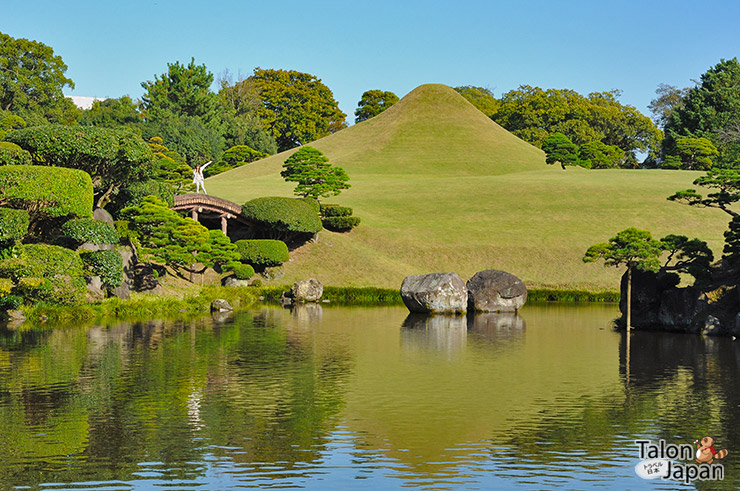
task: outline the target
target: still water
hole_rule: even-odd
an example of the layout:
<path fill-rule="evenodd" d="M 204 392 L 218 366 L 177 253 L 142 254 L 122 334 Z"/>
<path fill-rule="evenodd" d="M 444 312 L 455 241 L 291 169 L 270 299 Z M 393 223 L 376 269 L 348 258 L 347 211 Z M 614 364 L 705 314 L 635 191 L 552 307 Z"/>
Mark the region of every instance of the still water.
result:
<path fill-rule="evenodd" d="M 735 489 L 740 487 L 740 432 L 739 341 L 657 333 L 634 333 L 629 339 L 610 328 L 616 306 L 527 306 L 517 316 L 488 314 L 469 318 L 409 316 L 405 308 L 261 308 L 224 318 L 0 331 L 0 489 L 215 490 L 244 488 L 401 489 Z M 708 435 L 731 453 L 723 460 L 724 480 L 682 484 L 677 481 L 640 479 L 634 469 L 640 463 L 636 439 L 686 444 Z"/>

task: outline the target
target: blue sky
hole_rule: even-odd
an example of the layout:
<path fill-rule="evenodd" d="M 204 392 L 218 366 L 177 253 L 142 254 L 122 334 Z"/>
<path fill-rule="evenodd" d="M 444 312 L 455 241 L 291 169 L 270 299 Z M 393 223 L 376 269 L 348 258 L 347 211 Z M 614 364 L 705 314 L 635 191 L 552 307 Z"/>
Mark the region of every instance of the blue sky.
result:
<path fill-rule="evenodd" d="M 350 123 L 361 93 L 370 89 L 391 90 L 401 97 L 420 84 L 475 85 L 493 89 L 496 97 L 523 84 L 552 88 L 570 88 L 584 94 L 594 91 L 622 89 L 621 102 L 635 106 L 645 114 L 659 82 L 684 87 L 722 59 L 740 56 L 740 1 L 567 1 L 383 1 L 223 1 L 197 2 L 184 0 L 126 1 L 64 1 L 4 0 L 0 15 L 0 32 L 42 42 L 52 47 L 68 66 L 67 75 L 77 86 L 66 95 L 106 97 L 142 96 L 141 83 L 167 71 L 167 63 L 178 61 L 205 64 L 216 77 L 226 69 L 235 75 L 250 76 L 254 67 L 292 69 L 317 75 L 333 92 Z"/>

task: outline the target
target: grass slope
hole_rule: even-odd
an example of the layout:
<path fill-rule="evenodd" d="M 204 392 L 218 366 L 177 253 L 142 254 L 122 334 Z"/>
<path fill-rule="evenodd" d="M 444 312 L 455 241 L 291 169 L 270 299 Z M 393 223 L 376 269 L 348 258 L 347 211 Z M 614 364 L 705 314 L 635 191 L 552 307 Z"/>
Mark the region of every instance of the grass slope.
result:
<path fill-rule="evenodd" d="M 728 219 L 721 212 L 691 208 L 665 200 L 670 193 L 687 188 L 700 173 L 681 171 L 610 170 L 590 171 L 574 168 L 564 171 L 544 164 L 544 153 L 503 130 L 447 86 L 427 85 L 417 88 L 391 108 L 376 117 L 310 144 L 348 171 L 352 188 L 326 201 L 353 207 L 363 223 L 348 235 L 322 231 L 319 240 L 292 252 L 282 283 L 313 276 L 330 285 L 398 287 L 406 275 L 437 271 L 455 271 L 466 279 L 481 269 L 504 269 L 522 278 L 531 287 L 617 289 L 619 271 L 580 261 L 590 244 L 604 241 L 629 225 L 651 230 L 657 238 L 673 232 L 707 240 L 719 256 Z M 208 179 L 209 193 L 237 202 L 268 195 L 291 196 L 294 185 L 286 183 L 278 176 L 289 151 Z"/>

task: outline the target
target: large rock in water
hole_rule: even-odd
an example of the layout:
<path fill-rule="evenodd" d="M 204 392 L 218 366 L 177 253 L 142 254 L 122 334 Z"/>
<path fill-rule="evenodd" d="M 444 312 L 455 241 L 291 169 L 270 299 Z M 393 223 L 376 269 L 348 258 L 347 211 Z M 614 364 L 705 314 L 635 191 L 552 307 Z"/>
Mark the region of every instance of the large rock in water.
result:
<path fill-rule="evenodd" d="M 525 304 L 527 297 L 527 290 L 523 282 L 517 277 L 507 272 L 496 270 L 485 270 L 475 274 L 467 283 L 470 309 L 476 311 L 499 312 L 515 312 Z"/>
<path fill-rule="evenodd" d="M 467 312 L 468 294 L 464 281 L 455 273 L 431 273 L 423 275 L 409 276 L 403 280 L 400 292 L 403 302 L 411 312 L 426 313 L 463 313 Z"/>
<path fill-rule="evenodd" d="M 323 293 L 323 286 L 321 282 L 311 277 L 310 279 L 294 283 L 291 289 L 292 297 L 294 302 L 316 302 L 320 300 Z"/>

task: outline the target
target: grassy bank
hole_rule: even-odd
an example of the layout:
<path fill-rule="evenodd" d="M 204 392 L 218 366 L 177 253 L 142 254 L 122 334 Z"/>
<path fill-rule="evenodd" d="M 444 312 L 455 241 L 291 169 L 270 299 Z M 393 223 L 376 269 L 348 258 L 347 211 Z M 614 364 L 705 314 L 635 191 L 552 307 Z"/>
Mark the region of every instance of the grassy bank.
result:
<path fill-rule="evenodd" d="M 399 289 L 389 289 L 369 287 L 358 288 L 354 287 L 339 287 L 325 286 L 322 299 L 328 300 L 329 305 L 354 306 L 403 305 Z M 528 302 L 557 302 L 580 303 L 613 303 L 619 301 L 619 291 L 598 291 L 551 289 L 529 289 L 528 294 Z M 255 288 L 255 293 L 269 303 L 278 303 L 283 292 L 290 291 L 290 285 L 283 286 L 270 286 Z"/>
<path fill-rule="evenodd" d="M 209 313 L 212 300 L 219 298 L 226 299 L 235 308 L 245 307 L 258 301 L 254 289 L 247 287 L 234 287 L 204 286 L 199 293 L 180 298 L 172 296 L 133 295 L 129 301 L 116 298 L 109 298 L 100 303 L 75 306 L 64 306 L 41 304 L 22 309 L 30 322 L 35 323 L 43 321 L 55 324 L 61 324 L 69 322 L 80 323 L 127 320 L 141 320 L 199 316 Z"/>

